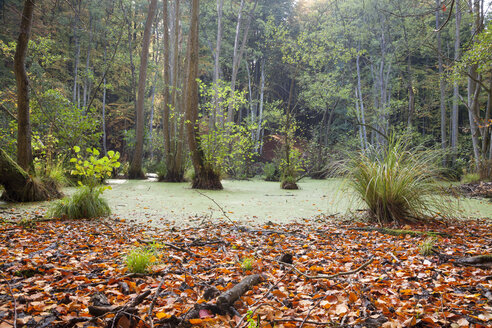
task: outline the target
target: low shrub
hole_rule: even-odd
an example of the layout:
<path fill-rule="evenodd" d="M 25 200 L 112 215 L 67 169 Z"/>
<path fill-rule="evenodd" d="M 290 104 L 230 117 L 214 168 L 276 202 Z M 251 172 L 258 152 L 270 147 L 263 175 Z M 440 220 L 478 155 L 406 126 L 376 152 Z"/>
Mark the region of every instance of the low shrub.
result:
<path fill-rule="evenodd" d="M 48 217 L 68 219 L 87 219 L 106 216 L 111 214 L 110 208 L 106 200 L 102 196 L 103 187 L 90 188 L 87 186 L 80 186 L 71 197 L 66 197 L 60 200 L 53 202 L 47 212 Z"/>
<path fill-rule="evenodd" d="M 460 182 L 463 184 L 476 183 L 480 182 L 480 175 L 477 173 L 468 173 L 463 175 Z"/>
<path fill-rule="evenodd" d="M 264 180 L 267 181 L 279 181 L 280 179 L 280 172 L 277 165 L 276 164 L 272 162 L 273 163 L 266 163 L 263 168 L 264 174 Z"/>

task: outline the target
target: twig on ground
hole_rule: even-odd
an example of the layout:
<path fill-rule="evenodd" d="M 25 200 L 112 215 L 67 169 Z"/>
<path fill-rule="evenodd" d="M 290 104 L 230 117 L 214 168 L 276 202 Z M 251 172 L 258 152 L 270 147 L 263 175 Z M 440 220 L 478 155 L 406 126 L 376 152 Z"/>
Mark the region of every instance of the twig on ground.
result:
<path fill-rule="evenodd" d="M 238 227 L 234 221 L 228 216 L 226 212 L 221 205 L 217 203 L 214 199 L 207 195 L 197 190 L 193 190 L 196 192 L 212 201 L 221 211 L 226 218 L 236 227 L 234 228 L 238 228 Z"/>
<path fill-rule="evenodd" d="M 17 304 L 15 296 L 14 296 L 12 288 L 10 282 L 7 278 L 2 272 L 1 274 L 6 283 L 10 294 L 13 300 L 13 309 L 14 313 L 13 326 L 15 328 L 17 328 Z"/>
<path fill-rule="evenodd" d="M 252 317 L 256 312 L 257 310 L 263 306 L 268 306 L 276 308 L 272 305 L 267 303 L 260 303 L 262 304 L 258 304 L 253 310 L 249 310 L 241 317 L 240 321 L 236 324 L 235 328 L 239 328 L 243 322 L 245 318 L 249 315 Z"/>
<path fill-rule="evenodd" d="M 394 258 L 392 259 L 396 259 L 394 260 L 398 263 L 402 262 L 391 252 L 388 253 Z"/>
<path fill-rule="evenodd" d="M 374 261 L 374 256 L 367 261 L 359 267 L 357 269 L 345 272 L 340 272 L 335 274 L 329 275 L 322 274 L 315 276 L 311 276 L 304 273 L 298 269 L 293 265 L 282 262 L 278 262 L 280 263 L 287 266 L 292 268 L 298 273 L 308 279 L 330 279 L 345 275 L 348 275 L 356 273 L 362 270 L 368 266 L 368 265 Z"/>
<path fill-rule="evenodd" d="M 310 315 L 313 309 L 317 307 L 321 302 L 322 301 L 328 296 L 326 295 L 322 297 L 316 302 L 316 304 L 309 309 L 307 314 L 306 315 L 306 316 L 302 322 L 299 328 L 302 328 L 306 322 Z"/>
<path fill-rule="evenodd" d="M 328 325 L 333 323 L 331 322 L 326 322 L 312 321 L 308 320 L 304 321 L 303 319 L 275 319 L 270 322 L 274 323 L 289 322 L 304 322 L 305 324 L 324 325 Z"/>
<path fill-rule="evenodd" d="M 165 276 L 162 276 L 161 280 L 158 286 L 154 296 L 148 310 L 148 317 L 150 321 L 150 324 L 151 328 L 155 327 L 154 326 L 152 315 L 152 312 L 155 305 L 157 299 L 160 293 L 160 291 L 164 282 Z"/>

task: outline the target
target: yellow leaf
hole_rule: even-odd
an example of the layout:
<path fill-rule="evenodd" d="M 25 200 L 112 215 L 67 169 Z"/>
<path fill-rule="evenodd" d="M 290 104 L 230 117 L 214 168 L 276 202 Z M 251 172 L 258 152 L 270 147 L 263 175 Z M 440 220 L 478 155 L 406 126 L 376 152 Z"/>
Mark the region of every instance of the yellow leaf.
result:
<path fill-rule="evenodd" d="M 157 318 L 160 319 L 164 319 L 162 318 L 166 319 L 171 317 L 171 315 L 167 313 L 163 312 L 158 312 L 156 315 Z"/>

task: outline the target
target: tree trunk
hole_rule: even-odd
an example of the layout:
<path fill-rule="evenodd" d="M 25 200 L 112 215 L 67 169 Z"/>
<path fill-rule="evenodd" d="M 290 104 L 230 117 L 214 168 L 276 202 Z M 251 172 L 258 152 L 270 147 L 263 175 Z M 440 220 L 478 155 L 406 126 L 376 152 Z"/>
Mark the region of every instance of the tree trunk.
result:
<path fill-rule="evenodd" d="M 445 92 L 445 79 L 443 71 L 442 49 L 441 44 L 441 33 L 439 30 L 437 33 L 437 48 L 438 64 L 439 76 L 440 98 L 440 110 L 441 132 L 441 147 L 444 151 L 447 147 L 446 124 L 446 115 Z M 436 30 L 439 29 L 440 23 L 440 0 L 436 0 Z M 443 161 L 443 166 L 446 166 L 446 159 L 444 156 Z"/>
<path fill-rule="evenodd" d="M 451 146 L 453 154 L 453 163 L 456 161 L 458 144 L 458 136 L 459 106 L 458 108 L 459 88 L 458 81 L 455 80 L 453 84 L 453 101 L 451 123 Z M 457 62 L 460 56 L 460 35 L 461 19 L 461 15 L 460 0 L 456 0 L 456 18 L 455 22 L 456 26 L 455 31 L 454 56 L 454 61 Z"/>
<path fill-rule="evenodd" d="M 168 19 L 169 21 L 168 10 L 168 0 L 163 0 L 163 44 L 164 52 L 163 56 L 164 66 L 163 73 L 164 77 L 163 108 L 164 106 L 163 115 L 163 127 L 164 147 L 166 162 L 168 162 L 168 157 L 172 156 L 171 155 L 170 150 L 170 131 L 169 127 L 170 111 L 169 91 L 170 83 L 169 46 L 169 26 Z"/>
<path fill-rule="evenodd" d="M 143 40 L 142 44 L 141 61 L 139 75 L 136 117 L 136 144 L 129 172 L 129 179 L 137 179 L 144 178 L 145 176 L 142 171 L 143 148 L 144 136 L 144 106 L 145 90 L 149 48 L 151 33 L 151 29 L 157 5 L 157 0 L 151 0 L 145 26 Z"/>
<path fill-rule="evenodd" d="M 192 0 L 191 23 L 188 42 L 187 69 L 187 81 L 185 98 L 186 110 L 186 127 L 189 147 L 194 168 L 195 174 L 192 184 L 192 189 L 223 189 L 220 181 L 220 177 L 214 172 L 212 167 L 205 162 L 204 155 L 201 145 L 199 130 L 198 113 L 198 88 L 196 79 L 198 75 L 198 55 L 199 47 L 198 34 L 199 12 L 199 0 Z"/>
<path fill-rule="evenodd" d="M 261 76 L 260 97 L 259 109 L 258 120 L 258 125 L 256 133 L 256 138 L 257 142 L 255 146 L 255 152 L 258 152 L 261 157 L 262 147 L 262 143 L 261 136 L 263 115 L 264 99 L 265 80 L 264 67 L 264 61 L 262 61 L 261 66 Z"/>
<path fill-rule="evenodd" d="M 368 143 L 367 138 L 366 125 L 365 116 L 365 112 L 361 88 L 361 83 L 360 62 L 360 57 L 358 54 L 356 59 L 357 71 L 357 81 L 358 85 L 357 86 L 359 99 L 361 116 L 361 121 L 362 125 L 361 127 L 362 131 L 363 145 L 363 149 L 367 149 Z M 360 42 L 358 46 L 358 51 L 360 51 Z"/>
<path fill-rule="evenodd" d="M 26 0 L 23 10 L 18 40 L 14 57 L 14 69 L 17 86 L 17 118 L 18 126 L 17 149 L 17 162 L 24 170 L 28 170 L 32 169 L 33 161 L 31 143 L 31 131 L 29 105 L 29 91 L 28 78 L 26 73 L 25 64 L 32 24 L 34 7 L 34 0 Z"/>
<path fill-rule="evenodd" d="M 78 32 L 78 26 L 80 7 L 80 1 L 77 1 L 76 8 L 78 7 L 79 10 L 75 10 L 74 31 L 75 54 L 74 73 L 73 97 L 72 101 L 75 105 L 77 102 L 78 79 L 78 69 L 80 58 L 80 42 Z"/>
<path fill-rule="evenodd" d="M 242 56 L 244 52 L 247 40 L 252 18 L 257 5 L 257 0 L 255 2 L 248 16 L 247 21 L 246 27 L 244 31 L 242 43 L 240 49 L 238 49 L 238 46 L 240 27 L 242 12 L 244 5 L 244 0 L 241 0 L 241 4 L 238 16 L 238 23 L 236 29 L 236 34 L 234 47 L 233 62 L 231 81 L 231 94 L 234 94 L 235 90 L 237 76 L 239 69 L 241 61 Z M 234 122 L 234 103 L 230 102 L 228 110 L 228 114 L 227 118 L 228 122 Z"/>
<path fill-rule="evenodd" d="M 54 198 L 58 198 L 62 195 L 53 187 L 46 186 L 42 183 L 35 180 L 23 169 L 8 156 L 3 149 L 0 149 L 0 184 L 6 189 L 1 198 L 8 201 L 23 202 L 44 201 Z"/>
<path fill-rule="evenodd" d="M 223 6 L 224 0 L 217 0 L 217 12 L 218 22 L 217 31 L 216 46 L 214 60 L 214 69 L 213 82 L 215 90 L 214 101 L 214 110 L 212 114 L 210 128 L 212 128 L 218 123 L 218 119 L 223 120 L 223 113 L 218 113 L 219 105 L 218 88 L 220 65 L 220 54 L 221 50 L 222 30 L 222 26 Z"/>
<path fill-rule="evenodd" d="M 88 96 L 90 93 L 90 57 L 92 42 L 92 34 L 93 18 L 89 8 L 89 35 L 87 51 L 86 62 L 86 73 L 83 90 L 83 104 L 84 112 L 86 112 L 87 114 L 88 108 L 86 108 L 86 107 L 88 103 Z M 90 7 L 90 3 L 89 1 L 89 5 Z"/>
<path fill-rule="evenodd" d="M 102 110 L 102 121 L 103 139 L 103 143 L 102 141 L 104 155 L 108 154 L 107 153 L 107 149 L 106 122 L 106 76 L 104 76 L 103 81 L 103 89 Z M 104 48 L 103 64 L 105 68 L 106 66 L 106 60 L 107 52 L 106 45 L 105 43 Z"/>

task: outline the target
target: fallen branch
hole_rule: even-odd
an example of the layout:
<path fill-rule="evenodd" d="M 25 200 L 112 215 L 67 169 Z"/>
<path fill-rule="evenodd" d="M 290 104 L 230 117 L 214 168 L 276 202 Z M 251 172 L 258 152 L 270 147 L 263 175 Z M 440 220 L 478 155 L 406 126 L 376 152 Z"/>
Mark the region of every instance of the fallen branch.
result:
<path fill-rule="evenodd" d="M 317 307 L 321 302 L 322 301 L 326 298 L 327 295 L 326 295 L 322 297 L 321 297 L 316 304 L 311 307 L 306 315 L 306 316 L 299 327 L 300 328 L 302 328 L 306 322 L 310 315 L 313 309 Z"/>
<path fill-rule="evenodd" d="M 429 231 L 418 231 L 410 230 L 392 229 L 388 228 L 370 227 L 359 227 L 355 228 L 350 228 L 347 230 L 364 231 L 376 231 L 380 233 L 395 236 L 407 235 L 414 236 L 435 236 L 450 237 L 450 235 L 446 233 L 441 232 Z"/>
<path fill-rule="evenodd" d="M 216 303 L 220 310 L 226 312 L 230 312 L 231 308 L 235 301 L 239 299 L 243 294 L 254 286 L 262 281 L 262 276 L 258 274 L 253 274 L 255 275 L 250 275 L 246 277 L 239 283 L 230 289 L 218 296 Z"/>
<path fill-rule="evenodd" d="M 235 222 L 228 216 L 226 212 L 222 207 L 221 205 L 217 203 L 214 199 L 207 195 L 197 190 L 194 190 L 194 191 L 203 196 L 207 198 L 213 202 L 221 211 L 226 218 L 237 228 L 238 228 Z"/>
<path fill-rule="evenodd" d="M 280 263 L 289 267 L 293 268 L 293 270 L 308 279 L 332 279 L 340 276 L 349 275 L 356 273 L 364 269 L 365 268 L 374 261 L 374 256 L 367 261 L 359 267 L 357 269 L 345 272 L 340 272 L 335 274 L 329 275 L 322 274 L 315 276 L 311 276 L 304 273 L 298 269 L 293 265 L 278 261 Z"/>
<path fill-rule="evenodd" d="M 157 299 L 160 293 L 160 291 L 164 282 L 165 276 L 163 276 L 160 282 L 153 298 L 148 310 L 147 315 L 150 321 L 150 324 L 151 328 L 155 327 L 154 326 L 152 315 L 152 311 L 155 305 Z"/>
<path fill-rule="evenodd" d="M 434 250 L 434 253 L 438 256 L 441 261 L 446 262 L 451 262 L 456 265 L 465 266 L 473 266 L 483 268 L 492 268 L 492 254 L 474 256 L 470 257 L 459 257 L 448 255 L 442 254 Z"/>

